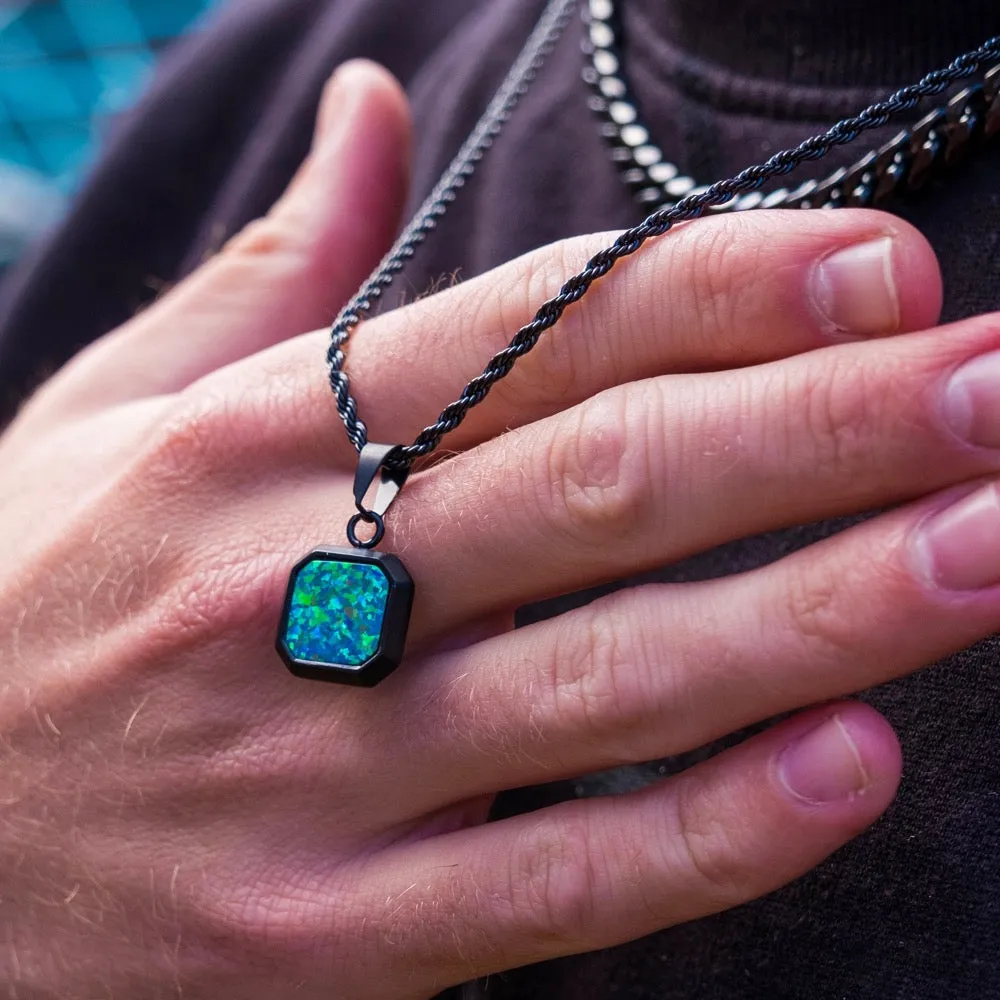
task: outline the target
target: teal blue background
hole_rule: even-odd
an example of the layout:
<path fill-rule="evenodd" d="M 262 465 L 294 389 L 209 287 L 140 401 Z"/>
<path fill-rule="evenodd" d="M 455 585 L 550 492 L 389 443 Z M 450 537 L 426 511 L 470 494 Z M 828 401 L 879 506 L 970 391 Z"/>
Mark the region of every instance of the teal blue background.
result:
<path fill-rule="evenodd" d="M 195 20 L 218 0 L 35 0 L 31 3 L 13 2 L 0 6 L 0 160 L 27 168 L 49 179 L 64 191 L 73 190 L 90 160 L 109 118 L 129 106 L 147 83 L 160 50 L 190 28 Z"/>
<path fill-rule="evenodd" d="M 135 101 L 149 80 L 164 48 L 196 26 L 198 18 L 223 0 L 0 0 L 0 270 L 59 220 L 95 158 L 112 119 Z"/>

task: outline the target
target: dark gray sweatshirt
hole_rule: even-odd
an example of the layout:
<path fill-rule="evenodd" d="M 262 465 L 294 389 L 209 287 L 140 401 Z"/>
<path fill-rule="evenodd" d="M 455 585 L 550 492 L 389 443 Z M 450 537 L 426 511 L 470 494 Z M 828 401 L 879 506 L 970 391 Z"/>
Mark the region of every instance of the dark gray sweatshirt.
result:
<path fill-rule="evenodd" d="M 269 208 L 306 152 L 321 85 L 346 57 L 369 56 L 391 67 L 411 92 L 417 127 L 415 202 L 425 194 L 478 117 L 542 9 L 542 0 L 236 0 L 212 29 L 174 53 L 150 96 L 120 129 L 66 225 L 10 278 L 0 299 L 0 397 L 6 407 L 88 341 L 123 321 L 161 288 L 191 270 L 220 240 Z M 811 874 L 764 900 L 608 951 L 531 967 L 457 990 L 464 998 L 590 1000 L 975 1000 L 1000 996 L 1000 647 L 992 639 L 911 677 L 863 695 L 886 714 L 901 735 L 907 764 L 899 798 L 882 821 Z M 993 0 L 624 0 L 627 67 L 659 144 L 687 171 L 708 183 L 795 141 L 1000 32 L 1000 6 Z M 574 22 L 478 173 L 406 274 L 410 293 L 455 270 L 470 277 L 533 247 L 567 235 L 628 226 L 640 218 L 601 141 L 580 76 L 580 26 Z M 1000 309 L 1000 147 L 995 148 L 901 211 L 931 239 L 944 266 L 947 319 Z M 775 558 L 838 528 L 827 523 L 740 542 L 641 578 L 681 580 L 735 572 Z M 635 788 L 689 762 L 674 760 L 502 796 L 497 812 L 510 813 L 572 796 Z M 566 609 L 567 599 L 524 611 L 525 620 Z"/>

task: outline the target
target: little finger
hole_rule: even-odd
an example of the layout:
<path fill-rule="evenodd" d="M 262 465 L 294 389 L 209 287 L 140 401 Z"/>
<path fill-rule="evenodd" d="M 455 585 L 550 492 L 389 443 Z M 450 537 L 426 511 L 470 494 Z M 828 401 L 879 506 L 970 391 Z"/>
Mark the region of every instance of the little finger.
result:
<path fill-rule="evenodd" d="M 351 913 L 333 912 L 321 885 L 306 905 L 298 898 L 293 912 L 313 911 L 312 941 L 328 940 L 330 924 L 357 944 L 379 968 L 385 993 L 419 997 L 466 979 L 560 956 L 609 946 L 746 902 L 778 887 L 808 870 L 867 826 L 886 808 L 895 792 L 901 768 L 898 745 L 888 723 L 865 705 L 839 704 L 813 710 L 675 778 L 635 794 L 575 802 L 402 847 L 359 865 L 351 910 L 368 916 L 352 922 Z"/>

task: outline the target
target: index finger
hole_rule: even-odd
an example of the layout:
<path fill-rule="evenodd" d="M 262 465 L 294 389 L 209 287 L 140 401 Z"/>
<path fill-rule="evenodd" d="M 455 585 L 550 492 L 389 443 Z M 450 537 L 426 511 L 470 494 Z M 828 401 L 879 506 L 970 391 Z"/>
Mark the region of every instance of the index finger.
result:
<path fill-rule="evenodd" d="M 915 229 L 893 216 L 863 209 L 832 213 L 761 212 L 699 220 L 648 246 L 593 286 L 583 303 L 569 307 L 561 320 L 446 440 L 448 448 L 467 448 L 507 429 L 548 416 L 611 386 L 670 372 L 739 367 L 810 350 L 839 339 L 890 334 L 925 328 L 937 320 L 941 299 L 940 275 L 932 249 Z M 462 391 L 464 386 L 562 284 L 613 237 L 601 234 L 570 239 L 534 252 L 478 278 L 369 321 L 357 330 L 346 352 L 351 385 L 372 440 L 407 443 Z M 324 330 L 285 344 L 224 373 L 248 400 L 263 398 L 269 408 L 287 409 L 287 419 L 274 421 L 275 446 L 287 450 L 320 441 L 323 463 L 330 461 L 330 432 L 339 422 L 321 361 L 327 336 Z"/>

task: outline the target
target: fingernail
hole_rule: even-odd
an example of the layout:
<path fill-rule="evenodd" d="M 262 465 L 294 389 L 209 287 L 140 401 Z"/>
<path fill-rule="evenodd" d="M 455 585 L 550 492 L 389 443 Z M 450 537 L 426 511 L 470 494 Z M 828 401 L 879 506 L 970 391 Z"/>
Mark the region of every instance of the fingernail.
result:
<path fill-rule="evenodd" d="M 969 361 L 957 370 L 948 381 L 945 392 L 945 415 L 954 432 L 974 445 L 993 448 L 1000 447 L 1000 351 L 994 351 Z"/>
<path fill-rule="evenodd" d="M 1000 585 L 1000 496 L 995 485 L 991 484 L 961 499 L 920 524 L 913 537 L 913 546 L 920 570 L 936 585 L 944 590 L 969 591 Z"/>
<path fill-rule="evenodd" d="M 812 301 L 821 318 L 824 333 L 867 336 L 894 332 L 900 325 L 899 305 L 892 264 L 892 238 L 885 237 L 840 250 L 820 260 L 813 269 L 811 284 Z"/>
<path fill-rule="evenodd" d="M 814 804 L 824 804 L 850 799 L 864 792 L 869 781 L 859 750 L 839 715 L 834 715 L 815 728 L 798 738 L 781 752 L 778 764 L 778 774 L 787 791 L 795 798 Z"/>

